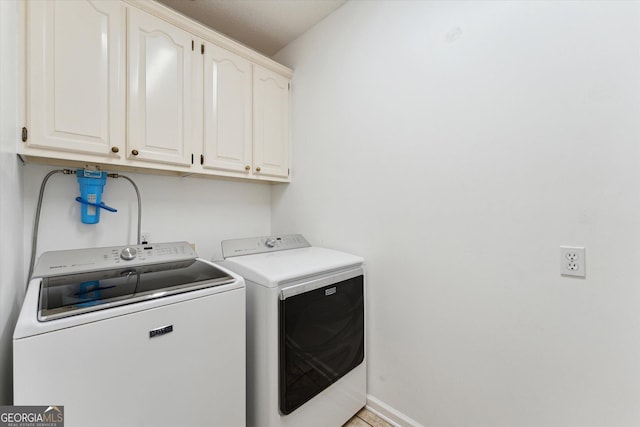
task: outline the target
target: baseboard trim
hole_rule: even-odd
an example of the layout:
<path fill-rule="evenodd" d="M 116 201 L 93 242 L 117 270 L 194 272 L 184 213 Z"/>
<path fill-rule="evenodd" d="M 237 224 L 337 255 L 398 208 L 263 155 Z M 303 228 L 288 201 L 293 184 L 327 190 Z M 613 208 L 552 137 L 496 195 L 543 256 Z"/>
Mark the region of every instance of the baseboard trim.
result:
<path fill-rule="evenodd" d="M 370 395 L 367 396 L 366 408 L 382 419 L 396 427 L 424 427 L 424 426 L 389 405 Z"/>

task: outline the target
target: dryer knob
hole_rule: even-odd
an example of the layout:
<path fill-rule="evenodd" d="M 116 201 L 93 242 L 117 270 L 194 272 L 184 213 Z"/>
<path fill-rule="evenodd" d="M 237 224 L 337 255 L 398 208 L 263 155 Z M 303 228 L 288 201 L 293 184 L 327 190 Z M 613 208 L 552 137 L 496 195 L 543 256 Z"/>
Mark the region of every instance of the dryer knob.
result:
<path fill-rule="evenodd" d="M 126 247 L 121 251 L 120 256 L 123 260 L 131 260 L 135 258 L 137 253 L 136 249 L 131 247 Z"/>
<path fill-rule="evenodd" d="M 274 239 L 270 238 L 265 241 L 265 245 L 270 248 L 271 248 L 275 247 L 276 243 L 276 240 Z"/>

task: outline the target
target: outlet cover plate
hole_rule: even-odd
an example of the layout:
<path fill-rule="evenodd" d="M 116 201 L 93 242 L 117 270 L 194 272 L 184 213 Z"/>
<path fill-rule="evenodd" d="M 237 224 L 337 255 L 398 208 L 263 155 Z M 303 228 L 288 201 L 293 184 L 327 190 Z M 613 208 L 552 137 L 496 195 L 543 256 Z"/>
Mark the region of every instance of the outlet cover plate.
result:
<path fill-rule="evenodd" d="M 585 247 L 560 246 L 560 274 L 565 276 L 586 277 L 586 268 Z"/>

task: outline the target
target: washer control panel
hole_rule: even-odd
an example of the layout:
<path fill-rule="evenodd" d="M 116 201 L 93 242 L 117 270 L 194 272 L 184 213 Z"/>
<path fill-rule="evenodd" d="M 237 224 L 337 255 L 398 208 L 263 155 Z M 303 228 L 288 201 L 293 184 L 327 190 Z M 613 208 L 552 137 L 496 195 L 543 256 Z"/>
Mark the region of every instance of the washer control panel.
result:
<path fill-rule="evenodd" d="M 34 270 L 33 277 L 45 277 L 124 267 L 133 267 L 141 265 L 188 260 L 197 258 L 196 252 L 188 242 L 173 242 L 171 243 L 159 243 L 97 248 L 45 252 L 39 258 Z"/>
<path fill-rule="evenodd" d="M 311 246 L 303 236 L 298 233 L 293 235 L 279 235 L 240 239 L 235 239 L 222 241 L 222 252 L 225 259 L 231 257 L 286 250 L 303 248 Z"/>

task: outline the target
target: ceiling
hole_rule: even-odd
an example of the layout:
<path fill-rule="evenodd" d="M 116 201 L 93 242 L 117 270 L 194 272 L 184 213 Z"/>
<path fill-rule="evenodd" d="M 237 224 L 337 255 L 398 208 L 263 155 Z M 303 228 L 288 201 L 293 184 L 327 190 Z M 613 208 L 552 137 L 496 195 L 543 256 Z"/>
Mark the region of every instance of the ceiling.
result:
<path fill-rule="evenodd" d="M 158 0 L 158 1 L 187 16 L 265 55 L 270 57 L 346 2 L 346 0 Z"/>

